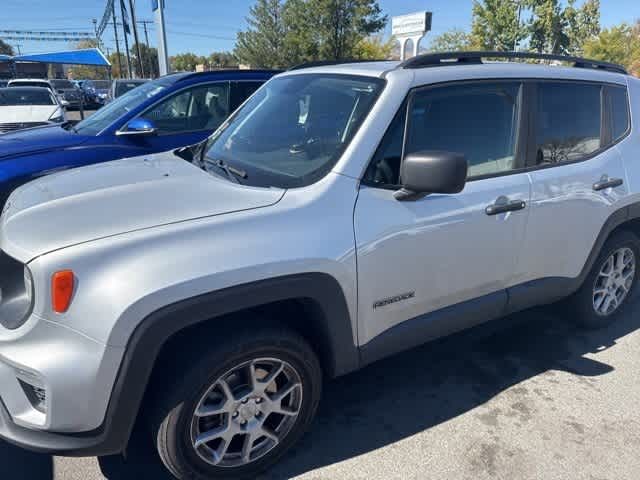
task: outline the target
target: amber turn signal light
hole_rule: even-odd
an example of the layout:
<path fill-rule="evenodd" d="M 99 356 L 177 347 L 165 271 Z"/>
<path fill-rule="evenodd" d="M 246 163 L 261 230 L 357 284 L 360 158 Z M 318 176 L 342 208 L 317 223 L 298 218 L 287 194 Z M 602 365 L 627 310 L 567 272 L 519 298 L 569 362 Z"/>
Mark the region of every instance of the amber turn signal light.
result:
<path fill-rule="evenodd" d="M 63 313 L 67 311 L 70 305 L 74 288 L 74 275 L 72 270 L 65 270 L 63 271 L 59 271 L 53 274 L 52 279 L 52 308 L 57 313 Z"/>

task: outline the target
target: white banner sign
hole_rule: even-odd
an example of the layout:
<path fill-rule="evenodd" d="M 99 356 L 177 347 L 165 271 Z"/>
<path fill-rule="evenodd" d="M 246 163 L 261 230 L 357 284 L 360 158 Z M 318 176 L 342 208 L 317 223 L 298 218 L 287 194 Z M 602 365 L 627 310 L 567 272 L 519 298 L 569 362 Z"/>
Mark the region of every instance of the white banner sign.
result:
<path fill-rule="evenodd" d="M 392 19 L 392 35 L 399 37 L 407 37 L 411 36 L 422 35 L 431 30 L 431 22 L 432 12 L 419 12 L 411 14 L 394 17 Z"/>

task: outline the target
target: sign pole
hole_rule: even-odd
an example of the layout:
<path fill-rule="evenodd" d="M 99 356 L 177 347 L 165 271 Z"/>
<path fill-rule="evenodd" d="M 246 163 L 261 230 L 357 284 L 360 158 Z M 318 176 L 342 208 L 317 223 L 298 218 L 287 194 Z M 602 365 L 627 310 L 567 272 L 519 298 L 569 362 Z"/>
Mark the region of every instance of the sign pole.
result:
<path fill-rule="evenodd" d="M 165 4 L 164 0 L 152 0 L 152 10 L 154 11 L 155 19 L 158 35 L 158 50 L 159 72 L 160 76 L 167 75 L 169 72 L 169 64 L 167 46 L 164 14 Z"/>
<path fill-rule="evenodd" d="M 420 42 L 431 29 L 432 25 L 432 12 L 423 11 L 411 14 L 394 17 L 392 19 L 392 35 L 400 42 L 401 52 L 401 61 L 406 60 L 405 46 L 408 40 L 412 40 L 413 46 L 413 56 L 418 55 Z"/>

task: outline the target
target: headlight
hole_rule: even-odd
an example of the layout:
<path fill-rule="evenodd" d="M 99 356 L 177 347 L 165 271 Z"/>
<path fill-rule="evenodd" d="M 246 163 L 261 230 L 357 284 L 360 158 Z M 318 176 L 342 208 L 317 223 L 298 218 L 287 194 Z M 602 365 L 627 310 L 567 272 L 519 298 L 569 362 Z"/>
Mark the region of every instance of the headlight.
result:
<path fill-rule="evenodd" d="M 64 122 L 64 115 L 62 110 L 61 109 L 57 109 L 51 116 L 48 120 L 52 122 L 60 123 Z"/>

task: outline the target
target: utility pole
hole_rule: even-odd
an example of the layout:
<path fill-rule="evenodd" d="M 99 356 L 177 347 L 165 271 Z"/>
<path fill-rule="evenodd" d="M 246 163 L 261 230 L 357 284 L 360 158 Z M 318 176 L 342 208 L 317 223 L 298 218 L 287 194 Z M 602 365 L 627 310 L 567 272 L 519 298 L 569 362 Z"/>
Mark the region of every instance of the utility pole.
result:
<path fill-rule="evenodd" d="M 127 60 L 128 78 L 133 78 L 131 62 L 127 34 L 127 27 L 125 14 L 125 10 L 124 1 L 122 0 L 120 1 L 121 9 L 121 13 L 123 20 L 123 28 L 125 47 L 126 58 Z"/>
<path fill-rule="evenodd" d="M 97 19 L 93 17 L 92 21 L 94 28 L 94 32 L 96 40 L 96 45 L 99 49 L 100 47 L 100 39 L 98 38 Z"/>
<path fill-rule="evenodd" d="M 158 57 L 159 75 L 167 75 L 170 69 L 167 46 L 164 13 L 164 0 L 152 0 L 152 11 L 154 12 L 156 28 L 158 36 Z"/>
<path fill-rule="evenodd" d="M 142 20 L 144 21 L 138 21 L 143 25 L 145 37 L 145 41 L 147 48 L 148 53 L 150 53 L 150 46 L 148 34 L 147 24 L 154 23 L 150 21 Z M 151 72 L 148 72 L 151 77 L 154 78 L 156 77 L 156 68 L 153 66 L 151 66 L 152 70 Z"/>
<path fill-rule="evenodd" d="M 141 54 L 139 39 L 138 35 L 136 18 L 135 9 L 135 4 L 134 0 L 129 0 L 130 7 L 131 11 L 131 21 L 133 28 L 134 37 L 136 44 L 136 48 L 138 60 L 139 73 L 140 73 L 142 78 L 145 78 L 145 74 L 144 70 L 143 61 Z"/>
<path fill-rule="evenodd" d="M 112 16 L 114 29 L 115 41 L 117 56 L 117 61 L 119 76 L 121 79 L 123 76 L 121 61 L 121 57 L 119 43 L 117 27 L 117 22 L 115 6 L 115 1 L 112 4 Z"/>
<path fill-rule="evenodd" d="M 21 49 L 22 45 L 23 44 L 15 44 L 16 47 L 18 51 L 18 55 L 22 55 Z"/>

